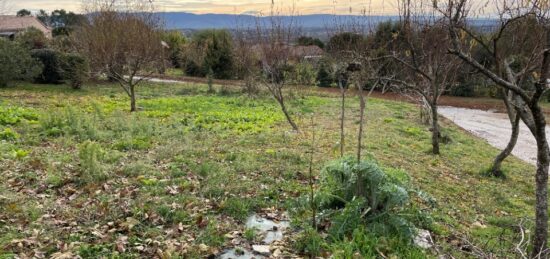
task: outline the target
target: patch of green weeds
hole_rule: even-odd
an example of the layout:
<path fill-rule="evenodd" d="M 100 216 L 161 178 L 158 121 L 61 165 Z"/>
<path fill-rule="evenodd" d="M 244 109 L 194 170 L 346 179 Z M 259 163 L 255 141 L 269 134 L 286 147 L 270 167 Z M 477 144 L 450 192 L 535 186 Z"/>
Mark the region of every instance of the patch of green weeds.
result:
<path fill-rule="evenodd" d="M 307 255 L 311 258 L 315 258 L 321 254 L 325 242 L 321 235 L 313 228 L 308 226 L 298 235 L 296 240 L 293 245 L 294 249 L 302 254 Z"/>
<path fill-rule="evenodd" d="M 200 244 L 204 244 L 213 247 L 219 247 L 223 245 L 225 241 L 224 233 L 223 233 L 217 228 L 218 222 L 214 221 L 216 220 L 211 220 L 208 224 L 201 232 L 197 237 L 196 239 L 196 243 Z"/>
<path fill-rule="evenodd" d="M 417 137 L 422 137 L 425 133 L 421 128 L 415 127 L 407 127 L 403 129 L 403 132 L 410 136 Z"/>
<path fill-rule="evenodd" d="M 94 183 L 105 180 L 107 176 L 105 172 L 105 169 L 102 164 L 102 160 L 104 156 L 104 152 L 99 143 L 90 141 L 86 141 L 80 145 L 79 149 L 80 169 L 81 169 L 80 180 L 83 183 L 87 184 Z"/>
<path fill-rule="evenodd" d="M 16 125 L 25 120 L 28 121 L 34 121 L 38 120 L 38 114 L 34 111 L 30 109 L 21 107 L 0 106 L 0 125 Z"/>
<path fill-rule="evenodd" d="M 14 141 L 20 138 L 20 135 L 14 130 L 10 128 L 5 128 L 4 130 L 0 131 L 0 140 L 10 141 Z"/>
<path fill-rule="evenodd" d="M 255 228 L 248 228 L 244 231 L 243 236 L 247 241 L 252 242 L 255 240 L 257 235 L 256 230 Z"/>
<path fill-rule="evenodd" d="M 221 204 L 220 208 L 223 213 L 238 220 L 243 221 L 247 218 L 254 209 L 255 205 L 254 200 L 247 198 L 243 198 L 231 197 L 226 200 Z"/>

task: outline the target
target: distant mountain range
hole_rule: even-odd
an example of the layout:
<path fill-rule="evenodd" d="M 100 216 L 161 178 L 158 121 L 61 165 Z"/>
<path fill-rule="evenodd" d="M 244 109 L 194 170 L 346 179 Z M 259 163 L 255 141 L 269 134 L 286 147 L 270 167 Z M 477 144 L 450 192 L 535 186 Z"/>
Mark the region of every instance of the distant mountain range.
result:
<path fill-rule="evenodd" d="M 182 12 L 166 12 L 157 14 L 163 18 L 168 29 L 192 30 L 209 29 L 234 29 L 240 27 L 245 27 L 255 26 L 258 20 L 257 16 L 243 14 L 239 15 L 227 14 L 197 14 Z M 282 21 L 287 22 L 293 20 L 307 31 L 324 29 L 336 21 L 351 21 L 362 17 L 358 16 L 348 15 L 313 14 L 311 15 L 304 15 L 293 17 L 285 16 L 281 17 Z M 471 25 L 487 29 L 496 25 L 496 20 L 490 19 L 476 19 L 471 21 Z M 397 20 L 399 16 L 367 16 L 369 24 L 374 26 L 381 22 L 392 20 Z M 261 17 L 259 22 L 264 22 L 270 17 Z"/>
<path fill-rule="evenodd" d="M 239 26 L 252 26 L 256 24 L 258 18 L 256 16 L 241 14 L 243 15 L 221 14 L 195 14 L 183 12 L 167 12 L 165 13 L 159 13 L 159 16 L 163 18 L 168 29 L 206 29 L 208 28 L 219 29 L 223 28 L 228 29 L 233 29 Z M 293 19 L 303 28 L 324 28 L 335 21 L 335 19 L 342 20 L 349 20 L 358 18 L 360 16 L 344 15 L 313 14 L 311 15 L 303 15 L 294 17 L 284 16 L 282 17 L 283 21 L 290 21 Z M 368 16 L 372 23 L 377 23 L 397 18 L 397 16 Z M 269 17 L 263 17 L 259 19 L 265 21 Z"/>

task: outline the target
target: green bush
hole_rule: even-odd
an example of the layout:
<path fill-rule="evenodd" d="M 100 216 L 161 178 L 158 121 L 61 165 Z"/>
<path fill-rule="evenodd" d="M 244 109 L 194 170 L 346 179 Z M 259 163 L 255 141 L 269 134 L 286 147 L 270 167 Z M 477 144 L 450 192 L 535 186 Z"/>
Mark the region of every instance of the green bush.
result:
<path fill-rule="evenodd" d="M 185 71 L 187 75 L 204 77 L 208 74 L 210 69 L 213 71 L 213 77 L 217 79 L 229 79 L 234 77 L 233 70 L 234 72 L 233 45 L 233 41 L 230 32 L 226 30 L 203 30 L 198 32 L 193 36 L 192 40 L 187 49 L 184 62 L 186 65 Z"/>
<path fill-rule="evenodd" d="M 472 97 L 476 96 L 475 90 L 475 86 L 473 84 L 469 83 L 462 83 L 458 85 L 451 88 L 450 93 L 451 96 L 468 97 Z"/>
<path fill-rule="evenodd" d="M 324 42 L 318 38 L 315 38 L 306 36 L 302 36 L 298 38 L 296 42 L 298 46 L 310 46 L 314 45 L 319 47 L 319 48 L 323 49 L 325 46 Z"/>
<path fill-rule="evenodd" d="M 184 34 L 178 30 L 174 30 L 163 33 L 162 38 L 164 42 L 166 42 L 170 49 L 165 53 L 167 58 L 171 63 L 173 67 L 177 68 L 181 68 L 185 65 L 182 63 L 181 58 L 184 54 L 183 53 L 185 45 L 187 40 Z"/>
<path fill-rule="evenodd" d="M 365 162 L 357 163 L 353 158 L 347 158 L 332 163 L 323 169 L 322 174 L 322 186 L 338 199 L 333 198 L 327 201 L 329 203 L 340 203 L 341 201 L 350 202 L 357 198 L 364 198 L 370 208 L 369 214 L 373 214 L 386 212 L 396 207 L 402 206 L 408 202 L 409 197 L 406 188 L 395 183 L 373 162 Z"/>
<path fill-rule="evenodd" d="M 318 233 L 316 229 L 310 227 L 312 202 L 309 195 L 304 196 L 291 206 L 295 209 L 296 215 L 307 215 L 303 219 L 307 225 L 297 239 L 295 243 L 295 248 L 302 253 L 313 257 L 318 256 L 325 250 L 330 253 L 336 258 L 373 258 L 383 253 L 392 258 L 400 255 L 409 258 L 419 258 L 418 255 L 423 255 L 422 249 L 414 246 L 413 241 L 417 227 L 430 229 L 432 222 L 427 212 L 433 200 L 423 192 L 408 188 L 410 178 L 404 171 L 395 169 L 383 169 L 374 162 L 370 161 L 358 162 L 350 157 L 331 162 L 321 171 L 319 187 L 315 193 L 313 202 L 316 208 L 316 220 L 323 223 L 330 222 L 325 235 Z M 414 204 L 409 197 L 415 195 Z"/>
<path fill-rule="evenodd" d="M 28 80 L 33 78 L 37 75 L 41 73 L 42 67 L 39 61 L 32 58 L 28 50 L 27 50 L 16 43 L 2 39 L 0 39 L 0 87 L 6 87 L 11 81 L 18 80 Z"/>
<path fill-rule="evenodd" d="M 35 49 L 41 49 L 46 48 L 48 44 L 48 40 L 42 31 L 39 30 L 33 27 L 31 27 L 22 32 L 18 33 L 15 38 L 15 41 L 30 50 Z"/>
<path fill-rule="evenodd" d="M 419 211 L 415 211 L 411 206 L 409 193 L 415 192 L 407 188 L 403 180 L 402 172 L 395 176 L 382 170 L 375 162 L 364 162 L 358 163 L 355 159 L 346 158 L 331 163 L 322 170 L 321 175 L 320 191 L 317 198 L 318 206 L 325 215 L 335 214 L 328 219 L 332 222 L 329 234 L 333 241 L 341 240 L 352 233 L 356 229 L 361 226 L 367 226 L 372 231 L 382 236 L 391 236 L 411 240 L 415 231 L 415 226 L 409 219 L 419 215 L 425 216 Z"/>
<path fill-rule="evenodd" d="M 63 67 L 64 65 L 64 79 L 67 80 L 73 89 L 81 89 L 82 85 L 89 77 L 89 65 L 86 59 L 82 55 L 76 54 L 66 54 L 64 57 Z"/>
<path fill-rule="evenodd" d="M 289 66 L 289 70 L 285 72 L 285 77 L 288 82 L 293 84 L 304 85 L 313 85 L 316 80 L 316 73 L 314 67 L 309 63 L 304 62 L 293 65 L 295 66 Z"/>
<path fill-rule="evenodd" d="M 319 87 L 331 87 L 333 80 L 325 64 L 321 64 L 317 73 L 317 75 L 316 79 Z"/>
<path fill-rule="evenodd" d="M 63 58 L 61 53 L 57 51 L 50 49 L 36 49 L 31 51 L 31 56 L 36 59 L 40 60 L 43 66 L 42 73 L 35 77 L 35 82 L 43 84 L 58 84 L 62 83 L 63 79 Z"/>

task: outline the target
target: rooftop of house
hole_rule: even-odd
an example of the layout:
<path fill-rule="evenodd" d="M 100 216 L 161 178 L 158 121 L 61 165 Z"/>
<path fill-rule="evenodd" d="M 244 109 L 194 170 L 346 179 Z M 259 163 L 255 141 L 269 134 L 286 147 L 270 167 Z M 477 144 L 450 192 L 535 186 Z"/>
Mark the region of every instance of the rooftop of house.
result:
<path fill-rule="evenodd" d="M 51 30 L 39 20 L 35 17 L 31 16 L 27 16 L 21 17 L 16 16 L 0 15 L 0 32 L 17 32 L 33 27 L 42 31 L 47 36 L 51 36 Z"/>

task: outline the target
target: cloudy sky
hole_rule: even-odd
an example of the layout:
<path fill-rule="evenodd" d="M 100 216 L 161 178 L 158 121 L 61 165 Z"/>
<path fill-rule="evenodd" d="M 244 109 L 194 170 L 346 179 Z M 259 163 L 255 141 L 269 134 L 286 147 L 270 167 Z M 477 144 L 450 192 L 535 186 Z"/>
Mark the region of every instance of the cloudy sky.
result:
<path fill-rule="evenodd" d="M 255 13 L 268 11 L 272 0 L 155 0 L 157 9 L 161 11 L 182 11 L 196 13 Z M 396 0 L 274 0 L 286 6 L 291 6 L 294 1 L 296 4 L 296 8 L 300 14 L 323 13 L 337 13 L 341 14 L 358 13 L 365 9 L 369 8 L 371 14 L 391 14 L 395 13 L 395 4 Z M 44 9 L 48 11 L 61 8 L 77 12 L 81 10 L 82 0 L 4 0 L 11 11 L 18 10 L 24 8 L 34 10 Z"/>

